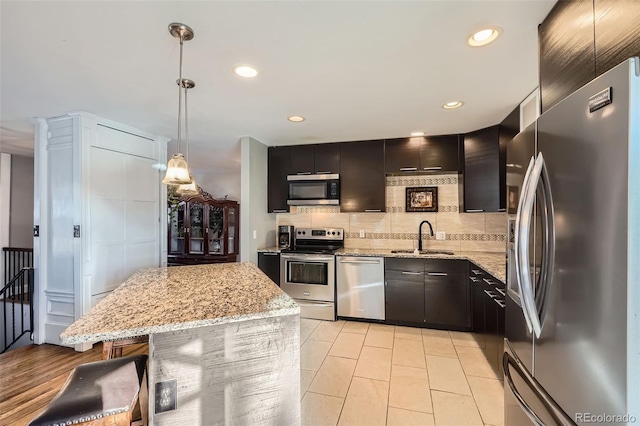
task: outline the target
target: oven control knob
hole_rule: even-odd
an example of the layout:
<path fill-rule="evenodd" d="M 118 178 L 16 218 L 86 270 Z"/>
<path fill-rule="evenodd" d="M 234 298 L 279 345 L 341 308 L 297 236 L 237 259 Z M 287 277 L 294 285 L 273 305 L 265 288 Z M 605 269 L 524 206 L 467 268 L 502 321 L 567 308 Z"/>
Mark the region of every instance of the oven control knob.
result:
<path fill-rule="evenodd" d="M 330 234 L 334 235 L 337 233 L 334 231 Z"/>
<path fill-rule="evenodd" d="M 306 231 L 302 231 L 302 234 L 305 235 L 306 233 Z"/>
<path fill-rule="evenodd" d="M 338 230 L 337 235 L 340 235 L 340 232 Z"/>

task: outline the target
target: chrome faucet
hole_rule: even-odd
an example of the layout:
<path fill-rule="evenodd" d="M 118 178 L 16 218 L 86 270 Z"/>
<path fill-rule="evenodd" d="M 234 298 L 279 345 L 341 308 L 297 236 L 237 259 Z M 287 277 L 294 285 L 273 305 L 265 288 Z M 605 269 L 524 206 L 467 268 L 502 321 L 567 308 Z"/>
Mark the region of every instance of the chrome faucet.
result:
<path fill-rule="evenodd" d="M 424 220 L 420 223 L 419 227 L 418 244 L 418 250 L 422 252 L 422 228 L 423 224 L 427 223 L 429 225 L 430 233 L 431 237 L 435 236 L 434 235 L 433 229 L 431 224 L 428 220 Z"/>

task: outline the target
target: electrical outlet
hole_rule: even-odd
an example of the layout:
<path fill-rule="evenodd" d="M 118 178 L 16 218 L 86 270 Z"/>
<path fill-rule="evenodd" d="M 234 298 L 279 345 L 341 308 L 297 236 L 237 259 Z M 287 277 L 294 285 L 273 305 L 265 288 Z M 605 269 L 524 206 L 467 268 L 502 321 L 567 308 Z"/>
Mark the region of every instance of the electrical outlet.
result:
<path fill-rule="evenodd" d="M 359 233 L 359 237 L 361 238 L 365 238 L 365 230 L 360 230 Z"/>
<path fill-rule="evenodd" d="M 257 239 L 257 231 L 255 230 L 253 230 L 253 239 Z"/>
<path fill-rule="evenodd" d="M 156 414 L 168 411 L 175 410 L 177 405 L 177 379 L 171 380 L 155 383 L 155 412 Z"/>
<path fill-rule="evenodd" d="M 439 231 L 437 232 L 436 233 L 436 240 L 445 240 L 446 238 L 446 236 L 445 231 Z"/>

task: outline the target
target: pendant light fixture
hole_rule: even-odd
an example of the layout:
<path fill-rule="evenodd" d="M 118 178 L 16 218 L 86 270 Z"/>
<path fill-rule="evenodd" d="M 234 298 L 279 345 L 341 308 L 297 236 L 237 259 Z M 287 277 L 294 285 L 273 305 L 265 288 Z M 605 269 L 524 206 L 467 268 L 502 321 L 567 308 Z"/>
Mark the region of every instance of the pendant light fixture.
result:
<path fill-rule="evenodd" d="M 187 95 L 189 89 L 195 87 L 195 82 L 185 78 L 177 81 L 184 91 L 184 113 L 185 131 L 186 153 L 186 161 L 190 161 L 189 152 L 189 141 L 188 118 L 188 99 Z M 198 187 L 189 169 L 189 177 L 192 183 L 179 185 L 175 193 L 182 195 L 194 195 L 198 194 Z"/>
<path fill-rule="evenodd" d="M 179 89 L 178 128 L 177 151 L 168 162 L 166 175 L 162 182 L 168 185 L 179 185 L 193 183 L 187 162 L 181 152 L 182 110 L 182 105 L 183 89 L 186 95 L 187 88 L 183 81 L 182 73 L 183 65 L 183 43 L 194 38 L 194 32 L 189 26 L 179 23 L 171 23 L 168 28 L 171 35 L 180 40 L 180 61 L 178 85 Z M 187 142 L 187 150 L 188 148 L 188 140 Z M 183 79 L 189 81 L 191 80 Z"/>

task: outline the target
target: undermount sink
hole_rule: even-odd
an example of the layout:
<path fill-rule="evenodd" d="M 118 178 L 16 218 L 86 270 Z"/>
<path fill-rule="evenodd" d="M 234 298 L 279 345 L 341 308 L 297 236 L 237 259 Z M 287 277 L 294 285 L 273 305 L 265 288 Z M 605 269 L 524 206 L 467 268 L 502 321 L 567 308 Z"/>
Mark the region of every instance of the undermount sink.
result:
<path fill-rule="evenodd" d="M 447 255 L 454 255 L 454 252 L 449 251 L 437 250 L 422 250 L 417 253 L 419 254 L 423 254 L 427 255 L 431 254 L 438 255 L 436 254 Z M 392 250 L 391 253 L 404 254 L 413 254 L 415 250 Z"/>

